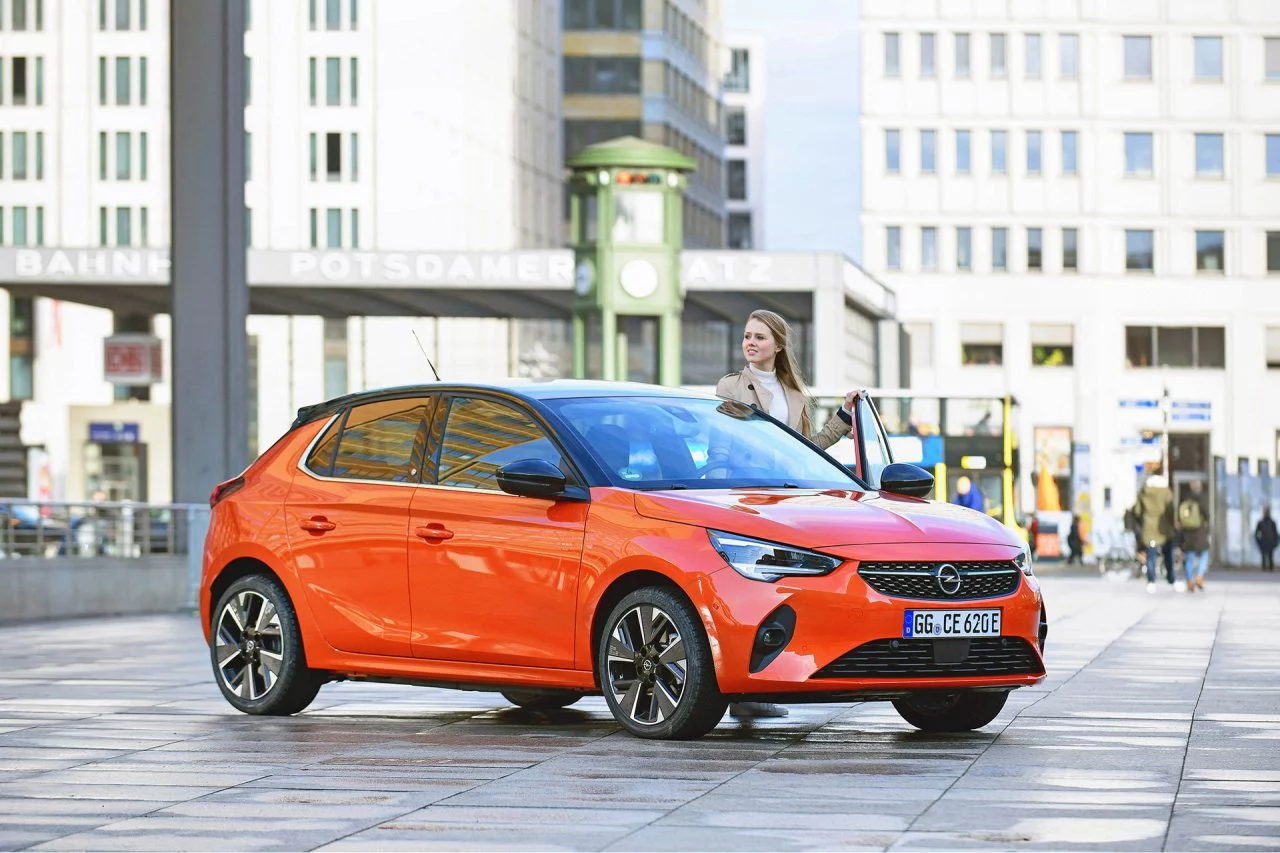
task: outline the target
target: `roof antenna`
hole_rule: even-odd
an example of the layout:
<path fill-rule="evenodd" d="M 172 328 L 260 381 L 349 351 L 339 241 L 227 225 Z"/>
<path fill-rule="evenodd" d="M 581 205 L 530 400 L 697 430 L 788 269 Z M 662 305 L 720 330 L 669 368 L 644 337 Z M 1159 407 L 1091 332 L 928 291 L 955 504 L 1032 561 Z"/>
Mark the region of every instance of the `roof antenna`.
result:
<path fill-rule="evenodd" d="M 411 333 L 418 345 L 422 353 L 433 373 L 437 382 L 441 381 L 437 371 L 427 354 L 415 330 L 411 329 Z"/>

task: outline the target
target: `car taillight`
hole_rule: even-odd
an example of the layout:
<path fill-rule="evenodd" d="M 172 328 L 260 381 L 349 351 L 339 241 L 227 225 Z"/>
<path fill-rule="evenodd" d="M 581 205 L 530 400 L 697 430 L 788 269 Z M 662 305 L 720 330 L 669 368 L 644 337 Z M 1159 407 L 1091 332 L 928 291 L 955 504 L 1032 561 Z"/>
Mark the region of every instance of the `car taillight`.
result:
<path fill-rule="evenodd" d="M 219 484 L 214 488 L 210 496 L 209 501 L 210 508 L 214 507 L 220 501 L 237 491 L 245 485 L 245 481 L 242 475 Z"/>

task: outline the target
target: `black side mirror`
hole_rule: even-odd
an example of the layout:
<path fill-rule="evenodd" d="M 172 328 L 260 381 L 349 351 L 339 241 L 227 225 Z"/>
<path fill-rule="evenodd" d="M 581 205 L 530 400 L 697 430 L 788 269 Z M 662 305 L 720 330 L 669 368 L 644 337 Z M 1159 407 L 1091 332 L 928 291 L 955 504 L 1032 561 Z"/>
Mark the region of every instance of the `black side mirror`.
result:
<path fill-rule="evenodd" d="M 513 462 L 499 469 L 496 476 L 499 487 L 504 491 L 513 495 L 531 497 L 555 497 L 565 490 L 567 479 L 563 472 L 556 466 L 544 459 L 525 459 Z"/>
<path fill-rule="evenodd" d="M 900 462 L 888 464 L 881 473 L 881 490 L 906 496 L 923 498 L 928 496 L 934 486 L 934 477 L 928 471 L 914 464 Z"/>

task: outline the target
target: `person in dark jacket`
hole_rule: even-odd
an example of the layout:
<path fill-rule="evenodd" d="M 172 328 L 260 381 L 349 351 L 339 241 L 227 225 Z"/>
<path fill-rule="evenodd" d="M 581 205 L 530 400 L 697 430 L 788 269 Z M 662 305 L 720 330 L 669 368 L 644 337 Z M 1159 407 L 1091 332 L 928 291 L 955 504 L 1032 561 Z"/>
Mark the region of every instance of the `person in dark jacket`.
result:
<path fill-rule="evenodd" d="M 1083 546 L 1080 528 L 1080 520 L 1078 515 L 1073 515 L 1070 525 L 1067 537 L 1067 543 L 1069 551 L 1068 557 L 1066 563 L 1070 564 L 1074 562 L 1082 563 L 1083 551 Z"/>
<path fill-rule="evenodd" d="M 1190 492 L 1178 506 L 1177 520 L 1185 562 L 1184 566 L 1188 591 L 1204 590 L 1204 578 L 1207 568 L 1210 539 L 1210 512 L 1201 481 L 1193 481 L 1190 485 Z"/>
<path fill-rule="evenodd" d="M 1270 507 L 1264 507 L 1262 516 L 1255 528 L 1254 537 L 1261 553 L 1263 571 L 1274 571 L 1274 552 L 1280 540 L 1275 521 L 1271 518 Z"/>

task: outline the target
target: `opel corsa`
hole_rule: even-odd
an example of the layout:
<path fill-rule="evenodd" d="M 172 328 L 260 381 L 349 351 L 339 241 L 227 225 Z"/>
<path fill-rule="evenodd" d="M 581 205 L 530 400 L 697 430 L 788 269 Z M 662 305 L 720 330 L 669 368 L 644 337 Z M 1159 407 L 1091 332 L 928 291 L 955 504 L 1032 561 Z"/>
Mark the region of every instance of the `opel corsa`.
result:
<path fill-rule="evenodd" d="M 692 738 L 714 729 L 731 701 L 890 701 L 909 724 L 931 731 L 971 730 L 994 720 L 1011 690 L 1044 679 L 1045 607 L 1024 546 L 1012 532 L 979 512 L 922 499 L 934 485 L 927 471 L 892 460 L 874 405 L 861 399 L 852 415 L 856 461 L 847 468 L 757 408 L 669 388 L 601 382 L 556 381 L 498 386 L 439 383 L 358 393 L 302 409 L 290 430 L 240 476 L 216 487 L 203 559 L 201 614 L 217 683 L 230 705 L 249 714 L 286 715 L 306 709 L 326 681 L 387 681 L 500 692 L 515 705 L 548 710 L 600 693 L 620 725 L 641 738 Z"/>

